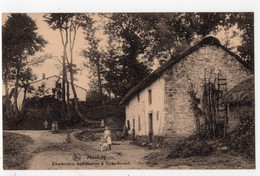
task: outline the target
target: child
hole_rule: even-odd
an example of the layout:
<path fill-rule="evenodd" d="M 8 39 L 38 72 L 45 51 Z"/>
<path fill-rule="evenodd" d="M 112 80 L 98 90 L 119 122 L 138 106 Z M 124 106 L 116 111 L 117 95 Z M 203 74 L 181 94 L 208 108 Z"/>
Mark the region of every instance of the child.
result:
<path fill-rule="evenodd" d="M 69 143 L 71 143 L 70 132 L 67 132 L 66 142 Z"/>
<path fill-rule="evenodd" d="M 44 129 L 47 129 L 48 127 L 48 121 L 46 119 L 44 123 L 43 122 Z"/>
<path fill-rule="evenodd" d="M 57 121 L 55 121 L 55 133 L 58 133 L 59 131 L 59 129 Z"/>
<path fill-rule="evenodd" d="M 52 126 L 52 132 L 53 134 L 56 133 L 55 128 L 55 121 L 53 121 Z"/>
<path fill-rule="evenodd" d="M 106 151 L 108 149 L 108 145 L 105 139 L 103 138 L 105 137 L 101 137 L 100 141 L 99 145 L 100 143 L 100 151 L 103 152 L 105 148 Z"/>
<path fill-rule="evenodd" d="M 111 132 L 108 128 L 108 126 L 106 126 L 105 128 L 104 135 L 105 140 L 106 139 L 108 146 L 109 150 L 111 150 L 111 143 L 112 145 L 111 136 Z"/>
<path fill-rule="evenodd" d="M 101 128 L 105 127 L 104 126 L 104 119 L 102 119 L 101 124 Z"/>

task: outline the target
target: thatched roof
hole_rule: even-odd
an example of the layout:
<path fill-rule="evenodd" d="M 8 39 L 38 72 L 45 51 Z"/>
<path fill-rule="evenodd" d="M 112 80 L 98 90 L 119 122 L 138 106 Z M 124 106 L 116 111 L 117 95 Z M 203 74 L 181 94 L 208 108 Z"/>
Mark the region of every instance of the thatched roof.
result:
<path fill-rule="evenodd" d="M 226 93 L 223 97 L 223 101 L 227 102 L 228 103 L 235 104 L 239 104 L 250 103 L 254 102 L 254 77 L 249 77 L 251 78 L 247 79 L 234 87 Z"/>
<path fill-rule="evenodd" d="M 167 62 L 141 81 L 141 82 L 131 89 L 123 98 L 120 103 L 121 105 L 127 102 L 128 101 L 135 95 L 142 90 L 150 85 L 158 78 L 163 74 L 165 70 L 177 63 L 188 55 L 195 51 L 201 47 L 207 45 L 213 45 L 217 46 L 221 48 L 235 58 L 243 65 L 247 68 L 253 72 L 254 68 L 250 65 L 247 63 L 243 61 L 243 59 L 236 54 L 231 51 L 224 46 L 220 44 L 220 42 L 217 38 L 210 36 L 205 38 L 197 44 L 193 46 L 189 49 L 181 54 L 173 58 L 172 58 Z"/>
<path fill-rule="evenodd" d="M 37 83 L 38 82 L 45 81 L 54 77 L 62 80 L 63 78 L 59 76 L 55 75 L 54 75 L 47 77 L 43 79 L 37 80 L 30 83 L 31 84 Z M 86 89 L 82 87 L 77 85 L 77 84 L 74 83 L 74 86 L 83 90 L 87 92 L 87 90 Z M 68 82 L 71 84 L 71 83 L 69 80 Z"/>

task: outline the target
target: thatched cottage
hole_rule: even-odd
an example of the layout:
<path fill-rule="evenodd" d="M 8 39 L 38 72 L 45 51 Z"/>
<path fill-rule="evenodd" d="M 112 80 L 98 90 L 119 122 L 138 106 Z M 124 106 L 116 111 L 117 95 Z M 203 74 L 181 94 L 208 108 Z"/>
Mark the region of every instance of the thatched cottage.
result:
<path fill-rule="evenodd" d="M 61 98 L 62 84 L 62 78 L 56 75 L 48 76 L 50 77 L 45 77 L 45 74 L 43 74 L 42 79 L 37 80 L 29 84 L 34 88 L 34 92 L 33 90 L 32 93 L 27 92 L 29 93 L 26 94 L 26 98 L 29 98 L 37 95 L 37 96 L 41 97 L 51 95 L 56 97 L 54 98 Z M 86 96 L 87 90 L 84 88 L 75 84 L 74 84 L 77 94 L 79 101 L 84 101 L 86 100 Z M 18 95 L 18 107 L 21 107 L 24 95 L 24 93 L 22 90 Z M 69 85 L 70 99 L 73 99 L 74 97 L 71 86 L 71 84 L 69 81 Z M 39 92 L 42 94 L 37 94 L 37 92 Z M 55 89 L 57 91 L 52 91 Z"/>
<path fill-rule="evenodd" d="M 255 96 L 254 87 L 254 79 L 253 74 L 252 76 L 235 86 L 226 93 L 222 98 L 225 103 L 228 104 L 229 108 L 229 114 L 230 124 L 229 122 L 230 129 L 233 129 L 238 126 L 241 122 L 246 121 L 250 121 L 251 119 L 252 123 L 254 123 L 255 111 L 255 101 L 254 94 Z M 253 130 L 255 129 L 251 129 L 249 130 Z"/>
<path fill-rule="evenodd" d="M 226 92 L 249 77 L 253 72 L 253 68 L 242 60 L 239 56 L 232 52 L 224 46 L 220 44 L 219 40 L 213 37 L 207 37 L 200 42 L 178 56 L 171 59 L 161 67 L 154 71 L 126 94 L 120 103 L 125 106 L 126 120 L 126 124 L 129 134 L 134 135 L 139 143 L 143 141 L 157 143 L 159 142 L 176 141 L 182 138 L 188 137 L 196 132 L 196 116 L 193 108 L 191 104 L 192 100 L 190 93 L 190 88 L 194 89 L 195 95 L 198 100 L 198 108 L 202 110 L 203 88 L 206 82 L 213 82 L 218 78 L 225 78 L 217 80 L 224 80 L 224 84 L 218 81 L 219 89 L 224 85 L 222 92 Z"/>

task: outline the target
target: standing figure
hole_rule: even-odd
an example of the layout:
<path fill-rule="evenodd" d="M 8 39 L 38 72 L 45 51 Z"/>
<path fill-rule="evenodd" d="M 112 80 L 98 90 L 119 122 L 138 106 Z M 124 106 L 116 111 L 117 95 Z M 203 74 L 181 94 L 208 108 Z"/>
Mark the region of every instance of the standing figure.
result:
<path fill-rule="evenodd" d="M 128 130 L 126 126 L 127 125 L 124 125 L 123 132 L 121 138 L 124 143 L 124 139 L 127 139 L 128 135 Z"/>
<path fill-rule="evenodd" d="M 111 150 L 111 146 L 112 142 L 111 137 L 111 132 L 106 125 L 104 133 L 104 137 L 107 141 L 108 146 L 109 150 Z"/>
<path fill-rule="evenodd" d="M 55 121 L 55 133 L 58 133 L 59 131 L 59 127 L 57 121 Z"/>
<path fill-rule="evenodd" d="M 48 121 L 46 119 L 44 123 L 43 122 L 44 129 L 47 129 L 48 127 Z"/>
<path fill-rule="evenodd" d="M 105 127 L 104 126 L 104 119 L 102 119 L 101 122 L 101 128 Z"/>
<path fill-rule="evenodd" d="M 135 141 L 135 129 L 133 127 L 132 132 L 132 141 Z"/>
<path fill-rule="evenodd" d="M 52 132 L 53 134 L 56 133 L 55 128 L 55 121 L 53 121 L 52 126 Z"/>

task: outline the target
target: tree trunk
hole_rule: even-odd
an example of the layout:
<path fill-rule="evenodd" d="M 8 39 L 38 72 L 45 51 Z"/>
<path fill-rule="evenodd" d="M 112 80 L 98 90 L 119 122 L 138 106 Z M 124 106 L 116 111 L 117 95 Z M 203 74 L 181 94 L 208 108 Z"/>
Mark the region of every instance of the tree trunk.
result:
<path fill-rule="evenodd" d="M 62 117 L 65 118 L 66 114 L 66 107 L 65 94 L 66 96 L 65 91 L 65 73 L 66 75 L 65 66 L 64 55 L 63 57 L 63 72 L 62 87 Z"/>
<path fill-rule="evenodd" d="M 74 97 L 74 102 L 75 108 L 74 106 L 76 114 L 80 117 L 81 120 L 85 121 L 84 117 L 83 116 L 80 111 L 79 107 L 77 94 L 76 91 L 74 84 L 74 79 L 73 75 L 72 68 L 69 68 L 70 72 L 70 74 L 71 86 Z"/>
<path fill-rule="evenodd" d="M 68 119 L 71 119 L 72 114 L 71 111 L 70 98 L 69 83 L 67 76 L 67 75 L 66 73 L 66 77 L 67 91 L 67 109 Z"/>
<path fill-rule="evenodd" d="M 62 118 L 65 119 L 66 115 L 66 91 L 65 87 L 66 81 L 66 63 L 65 65 L 66 59 L 66 49 L 68 41 L 68 32 L 66 27 L 65 33 L 66 31 L 65 38 L 65 43 L 64 41 L 62 32 L 62 28 L 60 28 L 60 33 L 62 41 L 63 46 L 63 50 L 62 65 L 63 72 L 62 73 Z"/>
<path fill-rule="evenodd" d="M 5 87 L 5 112 L 6 110 L 5 115 L 8 117 L 6 118 L 11 118 L 12 116 L 12 112 L 11 105 L 9 97 L 9 92 L 8 92 L 9 90 L 8 85 L 7 76 L 4 76 L 3 80 Z"/>
<path fill-rule="evenodd" d="M 70 71 L 71 83 L 72 91 L 74 96 L 75 110 L 78 116 L 82 119 L 84 119 L 79 109 L 78 100 L 77 94 L 76 91 L 74 84 L 74 80 L 72 71 Z"/>
<path fill-rule="evenodd" d="M 108 89 L 109 99 L 109 103 L 111 100 L 111 89 Z"/>
<path fill-rule="evenodd" d="M 74 106 L 76 114 L 80 117 L 80 119 L 84 120 L 84 119 L 80 111 L 78 103 L 78 99 L 74 83 L 74 79 L 72 70 L 71 65 L 71 63 L 69 69 L 70 74 L 71 86 L 74 97 L 74 102 L 75 108 Z"/>
<path fill-rule="evenodd" d="M 199 117 L 200 116 L 196 115 L 195 114 L 196 118 L 197 132 L 200 136 L 201 135 L 200 128 L 200 122 Z"/>
<path fill-rule="evenodd" d="M 24 94 L 22 104 L 22 112 L 24 112 L 25 101 L 27 93 L 27 88 L 25 86 L 24 90 Z"/>
<path fill-rule="evenodd" d="M 98 77 L 98 81 L 100 94 L 103 106 L 105 105 L 104 99 L 103 96 L 103 92 L 102 88 L 103 90 L 102 85 L 101 79 L 100 68 L 99 63 L 97 63 L 97 67 Z"/>
<path fill-rule="evenodd" d="M 15 89 L 14 98 L 15 112 L 15 118 L 18 118 L 19 110 L 18 105 L 18 101 L 17 103 L 18 99 L 18 84 L 19 80 L 20 72 L 21 59 L 20 59 L 18 64 L 19 64 L 17 67 L 16 79 L 15 84 Z"/>
<path fill-rule="evenodd" d="M 69 66 L 70 78 L 71 82 L 71 86 L 74 97 L 74 106 L 76 114 L 80 117 L 81 120 L 85 121 L 84 117 L 83 116 L 80 111 L 78 101 L 78 99 L 74 83 L 74 78 L 72 66 L 73 62 L 73 50 L 76 34 L 76 29 L 74 29 L 74 35 L 72 40 L 71 38 L 71 34 L 72 30 L 70 28 L 70 63 L 67 56 L 67 62 Z"/>

